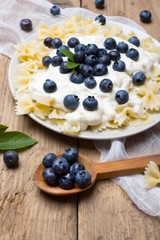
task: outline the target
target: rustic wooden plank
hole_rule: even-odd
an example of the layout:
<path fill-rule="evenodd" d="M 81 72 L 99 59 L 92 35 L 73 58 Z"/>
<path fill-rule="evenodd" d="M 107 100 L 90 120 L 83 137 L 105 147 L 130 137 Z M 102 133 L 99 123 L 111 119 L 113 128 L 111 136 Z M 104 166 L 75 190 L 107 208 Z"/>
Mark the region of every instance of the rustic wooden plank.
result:
<path fill-rule="evenodd" d="M 78 232 L 79 240 L 114 240 L 112 239 L 120 240 L 124 239 L 139 240 L 153 239 L 158 240 L 160 235 L 160 231 L 159 227 L 160 221 L 160 217 L 151 217 L 139 210 L 124 191 L 117 185 L 112 182 L 107 180 L 108 181 L 99 181 L 94 188 L 80 194 L 78 199 L 79 203 L 78 210 Z M 149 34 L 150 34 L 158 40 L 160 40 L 160 34 L 157 30 L 160 23 L 160 19 L 158 9 L 160 9 L 160 2 L 157 0 L 142 1 L 134 0 L 123 1 L 115 0 L 105 0 L 105 8 L 102 10 L 95 8 L 94 1 L 82 0 L 82 7 L 93 11 L 99 14 L 103 14 L 111 16 L 114 15 L 119 15 L 131 18 L 146 29 Z M 93 151 L 93 145 L 92 141 L 80 140 L 79 145 L 79 149 L 81 153 L 86 155 L 97 162 L 99 158 L 99 153 L 94 149 Z M 153 21 L 149 24 L 142 23 L 139 19 L 139 12 L 145 9 L 151 10 L 153 17 Z"/>
<path fill-rule="evenodd" d="M 11 239 L 16 240 L 33 240 L 37 239 L 42 240 L 47 240 L 52 239 L 61 240 L 65 239 L 70 240 L 75 240 L 77 237 L 77 196 L 62 197 L 54 197 L 40 191 L 34 184 L 32 178 L 34 171 L 43 158 L 43 156 L 49 152 L 59 153 L 70 147 L 74 147 L 77 148 L 77 140 L 51 131 L 43 127 L 31 119 L 27 116 L 16 116 L 14 108 L 14 101 L 9 89 L 7 78 L 8 78 L 8 68 L 10 60 L 6 57 L 0 54 L 0 90 L 1 94 L 0 107 L 0 123 L 9 126 L 9 130 L 15 130 L 22 131 L 27 134 L 38 140 L 38 144 L 24 151 L 19 151 L 20 163 L 18 169 L 7 169 L 2 160 L 2 152 L 0 155 L 1 159 L 0 164 L 0 180 L 1 184 L 0 199 L 0 240 L 7 240 Z M 62 0 L 56 2 L 63 7 L 80 7 L 80 0 L 72 0 L 68 1 Z"/>

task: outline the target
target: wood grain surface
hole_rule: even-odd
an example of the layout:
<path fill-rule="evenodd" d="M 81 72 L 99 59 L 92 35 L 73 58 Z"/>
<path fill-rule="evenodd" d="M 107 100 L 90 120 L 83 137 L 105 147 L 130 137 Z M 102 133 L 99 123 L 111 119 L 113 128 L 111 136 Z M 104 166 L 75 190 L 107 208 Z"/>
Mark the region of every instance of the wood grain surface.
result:
<path fill-rule="evenodd" d="M 160 240 L 160 218 L 149 216 L 138 209 L 123 190 L 119 186 L 108 180 L 97 182 L 94 188 L 78 195 L 65 197 L 59 197 L 51 196 L 39 190 L 33 183 L 32 176 L 34 171 L 46 153 L 51 152 L 57 153 L 62 152 L 69 147 L 74 147 L 78 149 L 80 153 L 88 156 L 98 163 L 99 159 L 99 154 L 95 149 L 92 141 L 86 140 L 81 140 L 65 136 L 51 131 L 39 125 L 27 116 L 19 116 L 15 115 L 14 106 L 14 102 L 8 86 L 8 68 L 10 59 L 0 54 L 0 91 L 1 95 L 0 102 L 0 123 L 9 126 L 9 130 L 18 130 L 28 134 L 38 140 L 38 144 L 24 151 L 19 152 L 20 162 L 19 168 L 12 170 L 7 168 L 2 161 L 3 153 L 0 154 L 1 159 L 0 164 L 0 240 L 104 240 Z M 51 2 L 62 7 L 81 7 L 92 10 L 98 14 L 113 15 L 119 15 L 131 18 L 146 29 L 148 33 L 160 41 L 160 33 L 159 29 L 160 21 L 160 0 L 106 0 L 104 10 L 95 9 L 94 0 L 59 0 Z M 151 10 L 153 18 L 151 24 L 146 24 L 139 21 L 139 12 L 144 9 Z"/>

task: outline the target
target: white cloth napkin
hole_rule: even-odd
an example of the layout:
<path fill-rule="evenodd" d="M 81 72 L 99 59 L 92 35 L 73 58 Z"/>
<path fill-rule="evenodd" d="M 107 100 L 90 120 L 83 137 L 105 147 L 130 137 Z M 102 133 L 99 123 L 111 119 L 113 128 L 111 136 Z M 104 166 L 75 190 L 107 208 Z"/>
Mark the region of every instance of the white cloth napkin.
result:
<path fill-rule="evenodd" d="M 53 16 L 49 13 L 52 4 L 44 0 L 35 1 L 37 0 L 1 0 L 0 17 L 0 53 L 4 54 L 11 58 L 14 54 L 15 50 L 13 45 L 24 41 L 24 40 L 35 32 L 37 27 L 41 21 L 45 22 L 49 25 L 57 24 L 63 21 L 68 15 L 77 13 L 94 19 L 97 14 L 82 8 L 71 8 L 61 9 L 61 14 L 57 16 Z M 160 126 L 158 123 L 155 127 L 142 133 L 125 139 L 109 141 L 110 140 L 102 141 L 94 141 L 95 146 L 101 153 L 100 162 L 112 161 L 130 158 L 147 155 L 160 153 Z M 136 175 L 113 178 L 112 180 L 123 188 L 138 208 L 150 215 L 155 216 L 160 216 L 160 188 L 156 187 L 151 189 L 145 189 L 144 177 L 141 173 Z M 118 16 L 114 17 L 106 17 L 107 20 L 111 20 L 115 22 L 121 22 L 139 29 L 140 30 L 146 32 L 143 28 L 133 21 L 127 18 Z M 33 30 L 30 32 L 25 32 L 20 29 L 19 23 L 22 18 L 28 18 L 32 20 L 33 24 Z"/>

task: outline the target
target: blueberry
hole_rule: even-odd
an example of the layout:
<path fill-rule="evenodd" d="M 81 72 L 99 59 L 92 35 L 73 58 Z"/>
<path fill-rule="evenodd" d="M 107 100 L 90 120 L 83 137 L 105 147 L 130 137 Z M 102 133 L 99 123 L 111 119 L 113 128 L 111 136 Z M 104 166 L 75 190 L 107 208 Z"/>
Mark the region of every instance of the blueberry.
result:
<path fill-rule="evenodd" d="M 72 69 L 68 69 L 67 66 L 67 61 L 63 61 L 60 65 L 59 69 L 60 73 L 65 74 L 66 74 L 70 72 L 71 72 Z"/>
<path fill-rule="evenodd" d="M 54 168 L 49 167 L 47 168 L 45 168 L 42 174 L 44 178 L 44 179 L 48 185 L 54 185 L 56 183 L 57 177 L 53 169 Z"/>
<path fill-rule="evenodd" d="M 103 15 L 99 15 L 95 18 L 95 22 L 96 20 L 98 21 L 102 24 L 100 25 L 105 25 L 106 23 L 106 19 Z"/>
<path fill-rule="evenodd" d="M 55 5 L 50 8 L 50 13 L 55 16 L 55 15 L 59 15 L 60 13 L 60 8 L 57 6 Z"/>
<path fill-rule="evenodd" d="M 82 74 L 84 78 L 86 78 L 92 75 L 93 73 L 93 68 L 89 65 L 83 64 L 79 66 L 79 70 Z"/>
<path fill-rule="evenodd" d="M 63 101 L 64 105 L 67 109 L 74 110 L 78 107 L 79 103 L 79 99 L 78 96 L 71 94 L 65 96 Z"/>
<path fill-rule="evenodd" d="M 104 2 L 106 1 L 102 0 L 95 0 L 95 4 L 96 8 L 102 9 L 103 7 L 104 9 Z"/>
<path fill-rule="evenodd" d="M 56 158 L 56 155 L 52 153 L 49 153 L 45 155 L 42 162 L 45 167 L 52 167 L 53 162 Z"/>
<path fill-rule="evenodd" d="M 91 175 L 89 174 L 90 173 L 84 170 L 80 171 L 75 175 L 75 183 L 76 183 L 78 187 L 83 188 L 88 187 L 91 182 Z"/>
<path fill-rule="evenodd" d="M 67 160 L 70 165 L 74 164 L 78 159 L 79 155 L 77 150 L 74 148 L 70 148 L 68 149 L 63 153 L 63 157 Z"/>
<path fill-rule="evenodd" d="M 87 56 L 86 56 L 85 60 L 85 64 L 92 66 L 93 66 L 98 63 L 98 58 L 94 55 L 89 55 Z"/>
<path fill-rule="evenodd" d="M 85 51 L 85 45 L 83 44 L 77 44 L 74 49 L 75 51 L 76 52 L 81 51 Z"/>
<path fill-rule="evenodd" d="M 70 170 L 70 172 L 74 174 L 75 175 L 80 171 L 85 169 L 83 165 L 80 163 L 76 163 L 78 162 L 74 163 L 75 164 L 71 165 Z"/>
<path fill-rule="evenodd" d="M 129 48 L 126 52 L 126 56 L 131 59 L 135 61 L 138 60 L 139 56 L 139 53 L 136 49 L 132 48 L 130 50 Z"/>
<path fill-rule="evenodd" d="M 123 42 L 119 42 L 116 47 L 116 50 L 120 52 L 121 53 L 125 53 L 128 49 L 128 44 L 127 44 Z"/>
<path fill-rule="evenodd" d="M 44 45 L 50 48 L 51 46 L 52 48 L 52 43 L 53 39 L 51 37 L 47 37 L 46 39 L 45 37 L 43 44 L 44 42 Z"/>
<path fill-rule="evenodd" d="M 98 53 L 98 47 L 94 44 L 89 44 L 85 47 L 85 51 L 86 55 L 97 55 Z"/>
<path fill-rule="evenodd" d="M 93 75 L 97 76 L 101 76 L 107 73 L 108 71 L 107 66 L 101 63 L 96 64 L 93 68 Z"/>
<path fill-rule="evenodd" d="M 60 174 L 64 174 L 68 172 L 70 167 L 68 162 L 65 158 L 61 157 L 57 157 L 54 161 L 52 165 L 52 167 L 55 172 L 55 173 Z"/>
<path fill-rule="evenodd" d="M 134 74 L 132 80 L 133 78 L 133 82 L 137 85 L 141 85 L 144 84 L 144 83 L 146 79 L 146 75 L 145 77 L 144 73 L 140 72 L 138 72 Z"/>
<path fill-rule="evenodd" d="M 84 51 L 79 51 L 75 52 L 73 56 L 74 58 L 74 62 L 79 63 L 83 63 L 85 58 L 85 54 Z"/>
<path fill-rule="evenodd" d="M 62 46 L 62 42 L 60 38 L 54 38 L 52 41 L 52 47 L 56 49 L 57 49 Z"/>
<path fill-rule="evenodd" d="M 151 12 L 147 10 L 144 10 L 140 12 L 140 20 L 143 22 L 147 23 L 151 22 L 151 16 L 152 18 Z"/>
<path fill-rule="evenodd" d="M 17 166 L 19 161 L 19 157 L 17 152 L 12 150 L 8 150 L 10 151 L 6 151 L 3 156 L 4 163 L 8 166 L 7 167 L 13 168 Z"/>
<path fill-rule="evenodd" d="M 68 46 L 64 45 L 61 45 L 57 50 L 57 52 L 56 52 L 58 56 L 64 57 L 65 55 L 59 50 L 64 49 L 69 50 Z"/>
<path fill-rule="evenodd" d="M 46 67 L 48 67 L 50 65 L 52 58 L 50 56 L 46 56 L 42 58 L 42 64 Z"/>
<path fill-rule="evenodd" d="M 98 57 L 100 57 L 104 55 L 107 55 L 107 50 L 103 48 L 99 48 L 98 51 Z"/>
<path fill-rule="evenodd" d="M 100 83 L 100 85 L 99 86 L 102 92 L 110 92 L 112 90 L 113 86 L 113 84 L 111 80 L 109 79 L 103 79 Z"/>
<path fill-rule="evenodd" d="M 68 172 L 68 173 L 64 175 L 58 179 L 58 183 L 59 187 L 61 187 L 63 189 L 72 189 L 74 187 L 75 179 L 74 174 L 70 172 Z"/>
<path fill-rule="evenodd" d="M 84 109 L 88 111 L 92 111 L 97 110 L 98 106 L 98 102 L 95 98 L 94 96 L 88 96 L 88 97 L 84 99 L 83 104 Z"/>
<path fill-rule="evenodd" d="M 98 62 L 108 66 L 109 64 L 110 66 L 111 60 L 111 59 L 109 55 L 107 54 L 105 55 L 104 55 L 100 57 L 99 58 L 98 60 L 100 61 Z"/>
<path fill-rule="evenodd" d="M 116 61 L 120 59 L 120 55 L 119 51 L 115 50 L 113 50 L 109 52 L 110 59 L 114 61 Z"/>
<path fill-rule="evenodd" d="M 22 19 L 20 22 L 20 26 L 23 31 L 31 31 L 32 29 L 32 21 L 29 19 Z"/>
<path fill-rule="evenodd" d="M 134 36 L 133 36 L 127 40 L 129 41 L 129 42 L 138 47 L 140 46 L 140 42 L 138 38 Z"/>
<path fill-rule="evenodd" d="M 106 38 L 104 42 L 104 46 L 106 49 L 111 50 L 115 49 L 117 44 L 115 40 L 116 39 L 110 38 Z"/>
<path fill-rule="evenodd" d="M 52 93 L 56 91 L 57 89 L 57 88 L 56 84 L 53 80 L 47 79 L 43 85 L 43 87 L 44 91 L 48 93 Z"/>
<path fill-rule="evenodd" d="M 112 66 L 115 71 L 117 71 L 121 72 L 125 71 L 125 63 L 123 61 L 119 60 L 117 61 L 115 61 Z"/>
<path fill-rule="evenodd" d="M 67 44 L 69 44 L 67 45 L 71 48 L 75 48 L 76 45 L 80 43 L 78 39 L 74 37 L 73 37 L 69 39 Z"/>
<path fill-rule="evenodd" d="M 121 90 L 117 91 L 115 95 L 115 99 L 119 104 L 123 104 L 127 102 L 129 99 L 129 97 L 128 92 L 127 92 L 124 90 Z"/>
<path fill-rule="evenodd" d="M 70 77 L 70 81 L 77 84 L 80 84 L 84 82 L 84 79 L 81 73 L 73 73 Z"/>
<path fill-rule="evenodd" d="M 58 56 L 54 56 L 51 61 L 52 65 L 55 66 L 59 66 L 63 61 L 62 57 Z"/>
<path fill-rule="evenodd" d="M 92 89 L 96 87 L 97 83 L 95 79 L 91 76 L 89 77 L 87 77 L 84 81 L 85 86 L 90 89 Z"/>

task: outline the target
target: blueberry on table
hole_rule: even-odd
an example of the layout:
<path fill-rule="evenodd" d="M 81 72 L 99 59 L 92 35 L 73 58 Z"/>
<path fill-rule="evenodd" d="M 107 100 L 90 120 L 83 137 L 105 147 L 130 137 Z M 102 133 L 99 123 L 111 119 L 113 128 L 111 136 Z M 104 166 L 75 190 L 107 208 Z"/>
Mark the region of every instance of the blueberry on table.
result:
<path fill-rule="evenodd" d="M 57 158 L 55 154 L 51 153 L 49 153 L 45 155 L 42 162 L 45 167 L 52 167 L 53 161 Z"/>
<path fill-rule="evenodd" d="M 70 77 L 70 81 L 77 84 L 80 84 L 84 82 L 84 78 L 81 73 L 73 73 Z"/>
<path fill-rule="evenodd" d="M 110 92 L 112 90 L 113 86 L 113 84 L 111 80 L 109 79 L 103 79 L 100 83 L 100 85 L 99 86 L 101 91 L 104 92 Z"/>
<path fill-rule="evenodd" d="M 51 61 L 52 64 L 55 68 L 55 66 L 59 66 L 63 61 L 62 57 L 58 56 L 54 56 Z"/>
<path fill-rule="evenodd" d="M 79 63 L 83 63 L 85 58 L 85 54 L 84 51 L 79 51 L 75 52 L 73 56 L 74 58 L 74 62 Z"/>
<path fill-rule="evenodd" d="M 106 23 L 106 18 L 102 15 L 98 15 L 97 17 L 96 15 L 95 21 L 98 21 L 102 24 L 100 25 L 105 25 Z"/>
<path fill-rule="evenodd" d="M 48 67 L 49 67 L 50 63 L 51 63 L 52 59 L 50 56 L 46 56 L 42 58 L 42 62 L 43 66 Z"/>
<path fill-rule="evenodd" d="M 80 171 L 75 175 L 75 183 L 76 183 L 78 187 L 83 188 L 88 187 L 91 182 L 91 177 L 90 173 L 84 170 Z"/>
<path fill-rule="evenodd" d="M 138 47 L 140 46 L 140 42 L 138 38 L 134 36 L 133 36 L 127 40 L 129 41 L 129 42 Z"/>
<path fill-rule="evenodd" d="M 111 38 L 106 38 L 104 42 L 104 47 L 109 50 L 111 50 L 115 49 L 117 44 L 115 39 Z"/>
<path fill-rule="evenodd" d="M 98 106 L 98 102 L 95 98 L 94 96 L 88 96 L 88 97 L 84 99 L 83 104 L 84 109 L 88 111 L 92 111 L 97 110 Z"/>
<path fill-rule="evenodd" d="M 98 58 L 94 55 L 89 55 L 85 57 L 85 64 L 89 65 L 93 67 L 94 65 L 98 63 Z"/>
<path fill-rule="evenodd" d="M 96 8 L 97 8 L 101 9 L 105 7 L 104 6 L 105 1 L 103 0 L 95 0 L 95 4 Z"/>
<path fill-rule="evenodd" d="M 6 167 L 13 168 L 17 166 L 19 161 L 19 157 L 17 152 L 12 150 L 8 150 L 10 151 L 6 151 L 3 156 L 3 159 L 4 163 L 8 166 Z"/>
<path fill-rule="evenodd" d="M 128 49 L 128 44 L 127 44 L 123 42 L 119 42 L 116 47 L 116 50 L 120 52 L 121 53 L 125 53 Z"/>
<path fill-rule="evenodd" d="M 141 85 L 144 84 L 144 83 L 146 79 L 146 75 L 145 77 L 144 73 L 140 72 L 138 72 L 134 74 L 132 80 L 133 78 L 133 82 L 137 85 Z"/>
<path fill-rule="evenodd" d="M 68 173 L 64 175 L 58 179 L 58 183 L 59 187 L 61 187 L 63 189 L 72 189 L 74 187 L 75 179 L 74 174 L 70 172 L 68 172 Z"/>
<path fill-rule="evenodd" d="M 117 61 L 115 61 L 112 66 L 115 71 L 117 71 L 121 72 L 125 71 L 125 63 L 123 61 L 119 60 Z"/>
<path fill-rule="evenodd" d="M 66 56 L 59 50 L 64 49 L 69 50 L 69 47 L 65 45 L 61 45 L 57 50 L 56 54 L 59 56 L 64 57 Z M 52 45 L 53 45 L 53 44 L 52 43 Z"/>
<path fill-rule="evenodd" d="M 72 165 L 71 164 L 70 171 L 71 172 L 75 175 L 80 171 L 85 169 L 85 167 L 80 163 L 77 162 L 75 163 Z"/>
<path fill-rule="evenodd" d="M 70 48 L 75 48 L 76 45 L 81 43 L 79 41 L 77 38 L 73 37 L 69 39 L 67 43 Z"/>
<path fill-rule="evenodd" d="M 108 71 L 108 69 L 106 65 L 101 63 L 96 64 L 93 68 L 93 75 L 96 76 L 101 76 L 107 73 Z"/>
<path fill-rule="evenodd" d="M 93 70 L 92 66 L 85 64 L 83 64 L 79 66 L 79 70 L 82 74 L 84 78 L 86 78 L 90 76 L 92 76 L 93 72 Z"/>
<path fill-rule="evenodd" d="M 97 83 L 95 79 L 93 78 L 95 77 L 89 76 L 91 77 L 87 77 L 84 81 L 85 86 L 90 89 L 92 89 L 96 87 Z"/>
<path fill-rule="evenodd" d="M 48 38 L 45 38 L 43 42 L 45 46 L 50 47 L 48 48 L 52 47 L 52 43 L 53 39 L 50 37 L 46 37 Z"/>
<path fill-rule="evenodd" d="M 67 95 L 64 97 L 63 103 L 66 108 L 71 110 L 75 110 L 78 106 L 79 104 L 79 100 L 78 96 L 71 94 Z"/>
<path fill-rule="evenodd" d="M 64 174 L 68 172 L 70 167 L 68 162 L 65 158 L 61 157 L 57 157 L 53 163 L 52 167 L 55 173 L 58 174 Z"/>
<path fill-rule="evenodd" d="M 22 19 L 20 22 L 20 26 L 23 31 L 31 31 L 32 29 L 32 21 L 29 19 Z"/>
<path fill-rule="evenodd" d="M 97 55 L 98 53 L 98 47 L 94 44 L 87 44 L 89 45 L 85 46 L 85 54 L 88 55 Z"/>
<path fill-rule="evenodd" d="M 55 16 L 55 15 L 59 15 L 60 13 L 60 8 L 57 6 L 55 5 L 50 8 L 50 13 Z"/>
<path fill-rule="evenodd" d="M 113 50 L 108 53 L 111 60 L 116 61 L 120 59 L 120 55 L 119 51 L 115 50 Z"/>
<path fill-rule="evenodd" d="M 100 57 L 104 55 L 107 55 L 107 50 L 103 48 L 99 48 L 98 51 L 98 57 Z"/>
<path fill-rule="evenodd" d="M 67 66 L 67 61 L 63 61 L 60 65 L 59 69 L 60 73 L 65 74 L 66 74 L 72 71 L 72 69 L 68 69 Z"/>
<path fill-rule="evenodd" d="M 79 156 L 78 151 L 74 148 L 70 148 L 68 149 L 64 152 L 62 156 L 67 160 L 70 165 L 71 165 L 77 161 Z"/>
<path fill-rule="evenodd" d="M 130 50 L 129 48 L 126 52 L 126 56 L 131 59 L 135 61 L 138 60 L 139 56 L 139 53 L 136 49 L 132 48 Z"/>
<path fill-rule="evenodd" d="M 98 58 L 99 63 L 101 63 L 108 66 L 109 64 L 110 66 L 111 60 L 111 59 L 109 55 L 110 54 L 105 54 L 107 55 L 103 55 L 99 57 L 99 60 Z"/>
<path fill-rule="evenodd" d="M 52 93 L 56 91 L 57 90 L 57 86 L 55 82 L 53 80 L 47 79 L 43 85 L 43 87 L 44 91 L 48 93 Z"/>
<path fill-rule="evenodd" d="M 44 178 L 44 179 L 48 185 L 54 185 L 56 183 L 57 177 L 53 169 L 54 168 L 49 167 L 47 168 L 45 168 L 42 174 Z"/>
<path fill-rule="evenodd" d="M 116 100 L 118 104 L 122 104 L 126 103 L 129 99 L 129 96 L 127 91 L 123 90 L 120 90 L 116 92 L 115 96 L 115 100 Z"/>
<path fill-rule="evenodd" d="M 85 45 L 80 43 L 81 44 L 77 44 L 74 49 L 75 52 L 81 51 L 85 51 Z"/>
<path fill-rule="evenodd" d="M 143 10 L 142 12 L 141 10 L 139 17 L 140 15 L 140 20 L 145 23 L 147 23 L 151 22 L 151 16 L 152 18 L 151 12 L 147 10 Z"/>

